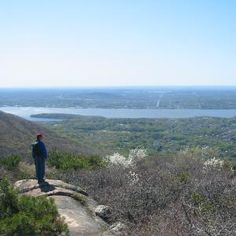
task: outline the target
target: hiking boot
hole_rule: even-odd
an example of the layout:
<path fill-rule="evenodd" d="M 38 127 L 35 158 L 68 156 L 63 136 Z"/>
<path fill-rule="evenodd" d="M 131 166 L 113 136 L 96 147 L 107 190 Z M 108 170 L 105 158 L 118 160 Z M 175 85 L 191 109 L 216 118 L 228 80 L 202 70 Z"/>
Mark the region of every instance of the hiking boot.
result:
<path fill-rule="evenodd" d="M 38 184 L 41 184 L 45 182 L 45 180 L 43 179 L 39 180 L 38 179 Z"/>

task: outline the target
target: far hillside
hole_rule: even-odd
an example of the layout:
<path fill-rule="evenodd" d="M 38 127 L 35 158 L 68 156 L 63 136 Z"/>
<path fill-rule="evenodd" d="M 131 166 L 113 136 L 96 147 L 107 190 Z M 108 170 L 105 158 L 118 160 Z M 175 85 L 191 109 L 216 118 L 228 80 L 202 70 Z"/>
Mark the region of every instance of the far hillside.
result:
<path fill-rule="evenodd" d="M 0 111 L 0 156 L 18 155 L 22 156 L 25 160 L 31 158 L 31 143 L 35 140 L 35 136 L 38 132 L 42 132 L 45 136 L 45 142 L 47 145 L 49 151 L 55 149 L 63 151 L 74 152 L 79 153 L 83 153 L 85 154 L 90 152 L 90 149 L 80 145 L 72 141 L 67 138 L 60 136 L 60 134 L 46 128 L 36 123 L 31 122 L 11 114 L 3 113 L 5 112 Z"/>
<path fill-rule="evenodd" d="M 236 109 L 236 87 L 177 87 L 172 86 L 170 87 L 125 87 L 103 88 L 74 88 L 68 89 L 64 88 L 60 89 L 0 89 L 0 106 L 21 106 L 44 107 L 59 107 L 64 108 L 68 107 L 89 108 L 108 108 L 155 109 Z"/>

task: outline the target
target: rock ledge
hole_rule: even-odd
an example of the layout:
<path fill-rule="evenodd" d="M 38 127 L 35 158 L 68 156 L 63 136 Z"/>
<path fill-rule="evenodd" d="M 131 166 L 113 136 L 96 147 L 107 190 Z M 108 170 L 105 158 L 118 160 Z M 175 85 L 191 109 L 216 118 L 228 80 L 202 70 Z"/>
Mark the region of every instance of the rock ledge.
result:
<path fill-rule="evenodd" d="M 14 186 L 21 194 L 29 195 L 34 196 L 44 196 L 48 197 L 53 198 L 58 209 L 59 213 L 65 220 L 69 227 L 70 235 L 74 236 L 83 235 L 89 235 L 94 236 L 98 235 L 102 236 L 117 235 L 109 229 L 109 225 L 100 217 L 95 213 L 95 209 L 99 206 L 96 201 L 90 198 L 86 192 L 80 188 L 70 184 L 68 184 L 60 180 L 47 179 L 44 184 L 38 184 L 36 179 L 25 179 L 16 182 Z"/>

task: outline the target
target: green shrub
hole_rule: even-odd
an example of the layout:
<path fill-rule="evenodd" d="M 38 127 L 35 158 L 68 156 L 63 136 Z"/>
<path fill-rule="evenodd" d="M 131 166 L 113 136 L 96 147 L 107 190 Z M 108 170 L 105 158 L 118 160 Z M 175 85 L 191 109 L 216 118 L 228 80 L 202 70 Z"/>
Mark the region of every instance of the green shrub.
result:
<path fill-rule="evenodd" d="M 198 206 L 199 205 L 203 203 L 205 199 L 203 195 L 197 192 L 193 192 L 191 196 L 192 198 L 193 203 Z"/>
<path fill-rule="evenodd" d="M 189 173 L 185 172 L 182 172 L 177 175 L 178 180 L 182 183 L 186 183 L 190 180 L 191 176 L 190 177 Z"/>
<path fill-rule="evenodd" d="M 54 203 L 53 199 L 47 199 L 46 197 L 42 197 L 22 196 L 17 193 L 9 183 L 7 179 L 0 180 L 0 235 L 28 236 L 47 235 L 59 235 L 63 233 L 68 236 L 68 230 L 67 226 L 59 216 L 57 209 Z"/>
<path fill-rule="evenodd" d="M 56 151 L 52 151 L 54 152 L 49 153 L 49 158 L 48 162 L 50 166 L 53 166 L 57 168 L 58 169 L 64 170 L 75 169 L 73 170 L 80 169 L 94 169 L 103 167 L 106 165 L 105 161 L 101 158 L 97 156 L 89 156 L 79 155 L 68 153 L 63 153 Z"/>
<path fill-rule="evenodd" d="M 1 157 L 0 162 L 0 164 L 4 166 L 6 169 L 11 170 L 15 170 L 18 166 L 21 160 L 21 158 L 19 156 L 15 155 L 10 155 L 12 156 Z"/>

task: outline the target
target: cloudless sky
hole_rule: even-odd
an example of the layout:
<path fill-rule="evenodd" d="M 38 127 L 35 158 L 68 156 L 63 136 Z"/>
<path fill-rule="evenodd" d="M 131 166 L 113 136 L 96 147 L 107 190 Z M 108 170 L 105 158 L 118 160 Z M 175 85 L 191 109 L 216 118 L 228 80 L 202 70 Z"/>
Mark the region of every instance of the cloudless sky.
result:
<path fill-rule="evenodd" d="M 63 86 L 92 86 L 173 85 L 236 85 L 236 0 L 230 0 L 33 0 L 0 0 L 0 87 Z"/>

